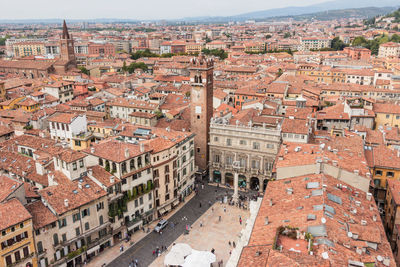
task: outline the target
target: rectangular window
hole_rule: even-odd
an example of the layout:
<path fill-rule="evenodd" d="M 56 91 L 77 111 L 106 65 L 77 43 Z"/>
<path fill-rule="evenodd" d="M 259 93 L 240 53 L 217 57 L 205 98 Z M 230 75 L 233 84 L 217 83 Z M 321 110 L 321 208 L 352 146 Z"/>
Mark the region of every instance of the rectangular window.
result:
<path fill-rule="evenodd" d="M 86 210 L 85 208 L 82 212 L 82 218 L 83 218 L 90 215 L 90 210 L 88 207 Z"/>
<path fill-rule="evenodd" d="M 89 222 L 86 222 L 85 225 L 85 229 L 86 231 L 89 230 L 90 226 L 89 228 Z"/>
<path fill-rule="evenodd" d="M 67 223 L 66 218 L 65 218 L 58 220 L 59 226 L 59 228 L 61 228 L 67 226 Z"/>
<path fill-rule="evenodd" d="M 84 166 L 84 162 L 82 158 L 79 162 L 80 169 L 81 168 Z"/>
<path fill-rule="evenodd" d="M 226 144 L 227 146 L 231 146 L 232 144 L 232 143 L 231 139 L 227 138 L 229 139 L 226 139 Z"/>
<path fill-rule="evenodd" d="M 77 164 L 75 161 L 72 165 L 74 171 L 78 170 L 77 169 Z"/>
<path fill-rule="evenodd" d="M 257 142 L 253 142 L 253 149 L 258 150 L 259 150 L 260 146 L 261 145 Z"/>
<path fill-rule="evenodd" d="M 77 214 L 73 214 L 73 222 L 75 222 L 79 220 L 80 220 L 80 213 L 75 213 Z"/>
<path fill-rule="evenodd" d="M 80 229 L 78 226 L 76 229 L 75 227 L 76 235 L 77 236 L 81 235 L 80 234 Z"/>
<path fill-rule="evenodd" d="M 382 171 L 380 170 L 376 170 L 375 173 L 376 176 L 382 176 Z"/>
<path fill-rule="evenodd" d="M 389 177 L 394 177 L 394 172 L 386 172 L 386 176 Z"/>

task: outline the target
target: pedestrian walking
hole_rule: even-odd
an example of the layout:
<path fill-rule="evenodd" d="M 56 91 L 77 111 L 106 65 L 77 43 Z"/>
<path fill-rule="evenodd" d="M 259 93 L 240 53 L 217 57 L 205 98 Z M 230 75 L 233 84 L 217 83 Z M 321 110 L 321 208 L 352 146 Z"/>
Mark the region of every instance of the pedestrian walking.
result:
<path fill-rule="evenodd" d="M 208 201 L 209 206 L 211 206 L 211 201 Z"/>
<path fill-rule="evenodd" d="M 226 212 L 226 207 L 224 207 L 224 212 Z"/>
<path fill-rule="evenodd" d="M 214 212 L 214 208 L 212 206 L 212 212 Z"/>
<path fill-rule="evenodd" d="M 135 264 L 138 265 L 139 263 L 138 259 L 136 257 L 135 262 Z"/>
<path fill-rule="evenodd" d="M 199 208 L 203 207 L 202 206 L 201 202 L 199 202 Z"/>
<path fill-rule="evenodd" d="M 229 240 L 228 242 L 229 246 L 231 246 L 231 242 Z"/>
<path fill-rule="evenodd" d="M 156 255 L 156 251 L 154 250 L 152 252 L 154 257 Z"/>
<path fill-rule="evenodd" d="M 123 252 L 124 248 L 124 246 L 122 244 L 120 247 L 120 252 Z"/>
<path fill-rule="evenodd" d="M 202 184 L 202 189 L 204 189 L 204 184 Z"/>
<path fill-rule="evenodd" d="M 236 245 L 234 241 L 233 240 L 233 244 L 232 242 L 234 249 L 236 246 Z"/>
<path fill-rule="evenodd" d="M 242 225 L 242 219 L 240 217 L 240 221 L 239 219 L 240 222 L 240 225 Z"/>
<path fill-rule="evenodd" d="M 219 216 L 219 221 L 221 221 L 221 216 Z"/>

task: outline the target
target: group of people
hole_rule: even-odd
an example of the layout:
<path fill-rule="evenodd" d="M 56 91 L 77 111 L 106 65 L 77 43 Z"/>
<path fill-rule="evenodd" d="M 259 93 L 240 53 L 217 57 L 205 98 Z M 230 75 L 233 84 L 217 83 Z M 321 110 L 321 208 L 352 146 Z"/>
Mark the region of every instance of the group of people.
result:
<path fill-rule="evenodd" d="M 138 267 L 139 266 L 139 262 L 138 259 L 135 259 L 131 261 L 128 266 L 131 267 Z"/>
<path fill-rule="evenodd" d="M 161 250 L 158 246 L 157 248 L 153 250 L 153 256 L 155 256 L 159 257 L 162 253 L 163 251 L 167 250 L 167 247 L 162 245 L 161 248 Z"/>

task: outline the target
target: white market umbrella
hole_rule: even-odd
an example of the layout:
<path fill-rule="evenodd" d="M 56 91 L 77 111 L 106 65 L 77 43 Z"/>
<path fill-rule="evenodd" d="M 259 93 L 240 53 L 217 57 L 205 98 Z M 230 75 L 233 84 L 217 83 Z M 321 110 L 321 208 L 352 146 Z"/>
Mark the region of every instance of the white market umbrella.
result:
<path fill-rule="evenodd" d="M 175 266 L 179 266 L 183 264 L 184 264 L 185 260 L 183 254 L 178 251 L 171 251 L 165 256 L 164 261 L 164 265 L 168 266 L 170 265 Z"/>
<path fill-rule="evenodd" d="M 202 251 L 192 250 L 192 254 L 186 257 L 185 262 L 182 266 L 183 267 L 209 267 L 211 263 L 215 262 L 216 261 L 216 257 L 213 253 L 206 251 Z"/>
<path fill-rule="evenodd" d="M 178 243 L 171 247 L 171 252 L 176 251 L 177 251 L 183 254 L 184 258 L 192 253 L 192 247 L 191 249 L 190 245 L 183 243 Z"/>

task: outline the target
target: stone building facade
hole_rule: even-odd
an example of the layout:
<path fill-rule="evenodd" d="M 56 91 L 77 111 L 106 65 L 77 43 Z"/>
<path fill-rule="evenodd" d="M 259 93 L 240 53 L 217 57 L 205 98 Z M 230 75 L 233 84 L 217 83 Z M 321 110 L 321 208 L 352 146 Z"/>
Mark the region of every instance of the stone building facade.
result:
<path fill-rule="evenodd" d="M 268 181 L 272 176 L 272 170 L 274 161 L 279 149 L 281 141 L 281 130 L 278 124 L 276 128 L 235 125 L 231 125 L 224 123 L 219 119 L 213 119 L 210 125 L 210 163 L 209 168 L 210 178 L 212 181 L 233 186 L 234 172 L 232 165 L 233 161 L 237 161 L 241 164 L 238 170 L 239 176 L 239 187 L 255 190 L 264 191 Z"/>

